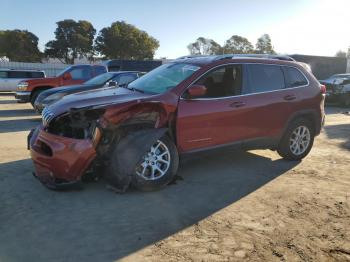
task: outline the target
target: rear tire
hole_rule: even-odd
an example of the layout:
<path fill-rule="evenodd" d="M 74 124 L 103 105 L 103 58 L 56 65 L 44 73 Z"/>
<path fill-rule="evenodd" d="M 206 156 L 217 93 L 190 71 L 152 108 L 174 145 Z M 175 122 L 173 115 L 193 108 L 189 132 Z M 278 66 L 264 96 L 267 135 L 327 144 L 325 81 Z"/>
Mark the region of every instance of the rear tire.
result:
<path fill-rule="evenodd" d="M 314 128 L 311 122 L 304 118 L 299 118 L 290 123 L 285 133 L 280 141 L 277 151 L 281 157 L 287 160 L 297 161 L 303 159 L 310 151 L 313 145 L 314 138 L 315 134 Z"/>

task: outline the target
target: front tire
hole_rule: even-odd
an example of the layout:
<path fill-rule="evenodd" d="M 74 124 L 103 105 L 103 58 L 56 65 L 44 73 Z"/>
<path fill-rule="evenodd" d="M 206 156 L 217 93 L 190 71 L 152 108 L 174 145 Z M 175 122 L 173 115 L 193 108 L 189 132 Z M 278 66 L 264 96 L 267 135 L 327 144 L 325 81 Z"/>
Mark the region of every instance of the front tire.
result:
<path fill-rule="evenodd" d="M 33 107 L 34 107 L 35 102 L 37 98 L 42 91 L 43 90 L 37 90 L 33 92 L 30 98 L 30 102 Z"/>
<path fill-rule="evenodd" d="M 277 151 L 281 157 L 287 160 L 297 161 L 303 159 L 310 151 L 313 145 L 314 138 L 315 134 L 314 128 L 309 120 L 302 118 L 300 118 L 293 121 L 288 127 L 279 144 Z"/>
<path fill-rule="evenodd" d="M 179 158 L 177 149 L 174 143 L 169 137 L 165 135 L 154 143 L 154 144 L 150 149 L 145 155 L 140 163 L 136 166 L 134 174 L 132 178 L 132 185 L 136 188 L 143 191 L 152 191 L 157 190 L 162 188 L 171 182 L 176 174 L 178 169 L 179 163 Z"/>

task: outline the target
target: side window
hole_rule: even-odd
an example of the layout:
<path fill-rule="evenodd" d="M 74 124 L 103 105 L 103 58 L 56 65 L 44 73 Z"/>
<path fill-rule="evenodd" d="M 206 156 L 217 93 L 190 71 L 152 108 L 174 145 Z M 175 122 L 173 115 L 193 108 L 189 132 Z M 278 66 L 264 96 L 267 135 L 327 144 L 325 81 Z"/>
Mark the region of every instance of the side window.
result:
<path fill-rule="evenodd" d="M 127 74 L 119 76 L 116 81 L 117 81 L 119 86 L 125 85 L 133 81 L 137 78 L 135 74 Z"/>
<path fill-rule="evenodd" d="M 229 96 L 233 96 L 241 94 L 242 82 L 242 65 L 230 65 L 228 66 L 224 66 L 214 70 L 208 73 L 196 82 L 196 84 L 204 85 L 207 89 L 207 93 L 205 97 L 210 98 L 222 97 Z"/>
<path fill-rule="evenodd" d="M 8 72 L 9 78 L 28 78 L 27 73 L 26 71 L 10 71 Z"/>
<path fill-rule="evenodd" d="M 248 82 L 243 91 L 243 94 L 258 93 L 270 91 L 279 90 L 285 88 L 284 77 L 282 70 L 280 66 L 273 65 L 253 64 L 248 64 L 246 68 L 247 68 L 247 82 Z"/>
<path fill-rule="evenodd" d="M 70 73 L 71 75 L 73 80 L 87 80 L 91 78 L 91 74 L 90 67 L 81 67 L 71 70 Z"/>
<path fill-rule="evenodd" d="M 42 72 L 28 72 L 28 78 L 44 78 L 44 73 Z"/>
<path fill-rule="evenodd" d="M 107 72 L 106 68 L 102 66 L 95 66 L 94 68 L 94 72 L 95 76 L 102 74 Z"/>
<path fill-rule="evenodd" d="M 6 71 L 0 71 L 0 78 L 8 78 L 8 72 Z"/>
<path fill-rule="evenodd" d="M 286 81 L 286 87 L 288 88 L 301 86 L 309 84 L 308 83 L 308 82 L 304 75 L 297 69 L 292 67 L 289 67 L 285 66 L 284 69 Z"/>

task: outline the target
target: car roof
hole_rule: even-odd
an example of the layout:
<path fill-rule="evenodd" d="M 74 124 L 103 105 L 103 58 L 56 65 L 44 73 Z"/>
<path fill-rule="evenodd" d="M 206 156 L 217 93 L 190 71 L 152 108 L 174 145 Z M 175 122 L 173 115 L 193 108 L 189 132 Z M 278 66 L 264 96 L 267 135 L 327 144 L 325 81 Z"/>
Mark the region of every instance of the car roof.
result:
<path fill-rule="evenodd" d="M 242 62 L 270 62 L 275 61 L 297 62 L 293 58 L 288 56 L 282 55 L 260 54 L 226 54 L 224 55 L 202 55 L 186 56 L 180 57 L 172 62 L 180 62 L 193 64 L 201 66 L 225 60 L 225 62 L 234 60 Z"/>
<path fill-rule="evenodd" d="M 121 74 L 126 73 L 142 73 L 139 71 L 108 71 L 107 73 Z"/>
<path fill-rule="evenodd" d="M 44 72 L 43 70 L 39 70 L 25 69 L 12 69 L 4 68 L 0 68 L 0 71 L 16 71 L 31 72 Z"/>

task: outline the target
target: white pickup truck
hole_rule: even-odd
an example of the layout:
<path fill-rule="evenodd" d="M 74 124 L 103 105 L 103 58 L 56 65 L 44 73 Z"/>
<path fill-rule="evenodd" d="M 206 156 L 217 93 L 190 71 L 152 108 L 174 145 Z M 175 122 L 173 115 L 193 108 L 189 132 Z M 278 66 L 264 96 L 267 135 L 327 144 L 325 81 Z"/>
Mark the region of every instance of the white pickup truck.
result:
<path fill-rule="evenodd" d="M 24 80 L 34 78 L 45 78 L 45 74 L 44 71 L 32 70 L 24 70 L 4 69 L 0 69 L 0 92 L 11 92 L 16 91 L 18 83 Z"/>

